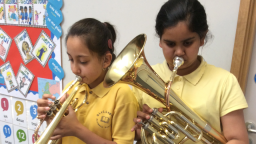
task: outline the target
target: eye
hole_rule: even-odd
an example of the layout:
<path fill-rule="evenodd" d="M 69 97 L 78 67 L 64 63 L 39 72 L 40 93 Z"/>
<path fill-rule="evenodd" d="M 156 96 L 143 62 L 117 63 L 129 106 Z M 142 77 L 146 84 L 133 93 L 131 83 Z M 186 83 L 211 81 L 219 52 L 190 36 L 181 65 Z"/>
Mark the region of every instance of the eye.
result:
<path fill-rule="evenodd" d="M 172 47 L 171 48 L 175 46 L 177 44 L 174 42 L 168 42 L 166 43 L 168 47 Z"/>
<path fill-rule="evenodd" d="M 194 41 L 186 41 L 182 44 L 186 47 L 190 46 L 193 42 Z"/>
<path fill-rule="evenodd" d="M 89 62 L 87 61 L 85 62 L 79 62 L 82 64 L 87 64 Z"/>
<path fill-rule="evenodd" d="M 70 62 L 73 62 L 73 59 L 69 59 Z"/>

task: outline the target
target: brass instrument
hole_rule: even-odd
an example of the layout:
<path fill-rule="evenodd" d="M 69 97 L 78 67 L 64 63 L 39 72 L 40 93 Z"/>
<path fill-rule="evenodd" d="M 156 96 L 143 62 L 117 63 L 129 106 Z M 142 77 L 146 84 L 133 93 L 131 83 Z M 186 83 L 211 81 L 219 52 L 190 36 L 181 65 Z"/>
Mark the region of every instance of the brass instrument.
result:
<path fill-rule="evenodd" d="M 58 143 L 58 140 L 49 140 L 52 135 L 53 132 L 59 123 L 60 121 L 67 111 L 68 106 L 71 105 L 75 112 L 85 103 L 88 93 L 86 91 L 86 95 L 85 98 L 82 103 L 78 106 L 77 107 L 78 102 L 78 98 L 74 99 L 74 97 L 76 93 L 82 85 L 81 78 L 78 76 L 77 76 L 75 81 L 72 82 L 72 83 L 63 93 L 58 99 L 59 100 L 55 100 L 54 103 L 50 106 L 50 110 L 46 113 L 47 117 L 49 117 L 53 118 L 51 122 L 48 126 L 44 131 L 40 137 L 38 137 L 38 132 L 40 127 L 44 121 L 45 120 L 40 120 L 40 122 L 37 127 L 34 134 L 34 139 L 37 141 L 33 144 L 53 144 Z M 74 89 L 66 100 L 62 103 L 60 103 L 60 98 L 72 88 L 78 81 L 79 83 Z"/>
<path fill-rule="evenodd" d="M 142 128 L 141 138 L 142 142 L 147 143 L 156 143 L 173 144 L 177 143 L 181 144 L 185 142 L 189 139 L 195 143 L 200 142 L 208 144 L 222 144 L 227 142 L 224 136 L 214 129 L 204 120 L 177 96 L 170 88 L 172 79 L 167 85 L 150 66 L 146 60 L 143 48 L 145 44 L 146 38 L 146 34 L 141 34 L 134 38 L 121 52 L 111 66 L 108 71 L 105 77 L 104 82 L 104 86 L 109 87 L 113 85 L 118 82 L 125 83 L 133 86 L 141 90 L 149 95 L 166 106 L 170 111 L 164 115 L 155 108 L 149 120 L 142 123 Z M 182 59 L 177 58 L 177 66 L 175 66 L 175 69 L 179 67 L 182 63 Z M 174 73 L 173 78 L 175 74 L 174 70 Z"/>

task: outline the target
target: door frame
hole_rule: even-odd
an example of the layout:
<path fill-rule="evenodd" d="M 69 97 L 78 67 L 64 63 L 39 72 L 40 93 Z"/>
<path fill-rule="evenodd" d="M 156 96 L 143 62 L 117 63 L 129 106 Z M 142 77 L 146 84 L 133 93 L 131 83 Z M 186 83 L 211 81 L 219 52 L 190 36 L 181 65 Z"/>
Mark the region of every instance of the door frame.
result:
<path fill-rule="evenodd" d="M 234 46 L 232 59 L 231 68 L 230 72 L 234 74 L 237 78 L 240 85 L 244 93 L 245 91 L 247 82 L 247 78 L 250 64 L 252 50 L 253 48 L 256 29 L 256 0 L 240 0 L 240 5 L 238 19 L 236 33 Z"/>

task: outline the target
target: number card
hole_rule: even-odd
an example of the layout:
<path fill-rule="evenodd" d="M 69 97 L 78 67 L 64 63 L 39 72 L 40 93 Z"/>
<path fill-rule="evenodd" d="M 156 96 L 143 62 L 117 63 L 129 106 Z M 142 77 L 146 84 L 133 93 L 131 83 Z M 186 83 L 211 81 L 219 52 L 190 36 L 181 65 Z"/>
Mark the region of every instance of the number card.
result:
<path fill-rule="evenodd" d="M 4 61 L 5 61 L 10 47 L 12 41 L 11 37 L 6 34 L 5 31 L 3 31 L 0 27 L 0 58 Z"/>
<path fill-rule="evenodd" d="M 18 1 L 19 7 L 19 24 L 22 25 L 33 25 L 33 9 L 32 0 L 20 0 Z"/>
<path fill-rule="evenodd" d="M 37 141 L 35 140 L 33 134 L 34 136 L 34 131 L 32 130 L 28 130 L 28 140 L 29 144 L 33 144 Z M 41 132 L 39 130 L 38 135 L 41 136 Z"/>
<path fill-rule="evenodd" d="M 27 95 L 27 94 L 29 90 L 31 85 L 34 78 L 34 76 L 30 70 L 29 72 L 29 68 L 28 70 L 23 64 L 21 64 L 17 75 L 16 79 L 18 83 L 18 87 L 19 91 L 23 94 L 26 99 Z"/>
<path fill-rule="evenodd" d="M 32 130 L 35 130 L 39 122 L 40 121 L 36 118 L 38 114 L 37 112 L 37 108 L 38 108 L 37 104 L 34 102 L 27 101 L 26 104 L 27 118 L 28 124 L 28 128 Z M 44 125 L 42 125 L 39 130 L 40 131 L 42 131 L 44 127 L 42 126 Z"/>
<path fill-rule="evenodd" d="M 12 109 L 11 102 L 11 98 L 7 96 L 0 95 L 1 108 L 0 112 L 1 110 L 0 119 L 2 121 L 12 123 Z"/>
<path fill-rule="evenodd" d="M 54 43 L 48 36 L 44 31 L 42 31 L 35 45 L 32 53 L 38 61 L 44 68 L 46 64 L 56 45 Z"/>
<path fill-rule="evenodd" d="M 8 123 L 2 122 L 0 120 L 0 126 L 1 134 L 0 132 L 1 138 L 1 139 L 0 143 L 5 144 L 14 144 L 14 138 L 13 129 L 13 125 Z"/>
<path fill-rule="evenodd" d="M 14 125 L 13 124 L 14 134 L 14 139 L 16 144 L 28 144 L 28 133 L 26 128 L 21 127 Z"/>
<path fill-rule="evenodd" d="M 19 23 L 18 7 L 17 0 L 6 0 L 5 3 L 5 11 L 6 23 L 10 25 L 18 25 Z"/>
<path fill-rule="evenodd" d="M 3 75 L 5 82 L 6 87 L 8 92 L 10 92 L 17 88 L 18 86 L 18 84 L 15 77 L 13 70 L 10 63 L 8 62 L 6 63 L 1 66 L 0 67 L 0 73 Z"/>
<path fill-rule="evenodd" d="M 5 14 L 4 0 L 0 0 L 0 24 L 5 24 L 6 23 L 5 20 L 5 16 L 4 12 Z"/>
<path fill-rule="evenodd" d="M 25 111 L 24 111 L 26 107 L 25 108 L 26 104 L 25 106 L 25 100 L 14 98 L 12 100 L 13 117 L 13 123 L 16 125 L 24 127 L 27 127 L 27 122 L 26 118 L 27 116 Z"/>
<path fill-rule="evenodd" d="M 14 38 L 16 44 L 18 49 L 19 49 L 20 54 L 25 64 L 29 63 L 30 61 L 34 59 L 34 56 L 32 54 L 33 46 L 29 36 L 26 30 L 26 29 L 24 30 Z"/>

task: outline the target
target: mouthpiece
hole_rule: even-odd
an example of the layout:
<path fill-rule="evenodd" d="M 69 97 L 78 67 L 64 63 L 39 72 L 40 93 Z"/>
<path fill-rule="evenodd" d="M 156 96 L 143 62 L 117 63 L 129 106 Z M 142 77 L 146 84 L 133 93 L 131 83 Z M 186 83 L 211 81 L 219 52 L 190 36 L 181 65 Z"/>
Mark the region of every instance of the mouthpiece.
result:
<path fill-rule="evenodd" d="M 184 63 L 184 59 L 180 57 L 178 57 L 176 56 L 173 60 L 174 70 L 176 70 Z"/>

